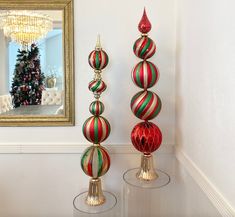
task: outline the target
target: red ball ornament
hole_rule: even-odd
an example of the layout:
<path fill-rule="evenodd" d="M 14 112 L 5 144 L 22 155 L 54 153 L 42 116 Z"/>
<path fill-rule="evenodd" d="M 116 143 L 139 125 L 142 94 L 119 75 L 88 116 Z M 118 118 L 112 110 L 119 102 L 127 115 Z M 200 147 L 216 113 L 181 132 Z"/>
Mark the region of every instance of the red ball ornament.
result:
<path fill-rule="evenodd" d="M 90 104 L 89 109 L 90 113 L 94 115 L 94 116 L 98 116 L 102 114 L 104 110 L 104 105 L 101 101 L 95 100 L 97 101 L 94 101 Z"/>
<path fill-rule="evenodd" d="M 144 120 L 150 120 L 154 118 L 160 113 L 161 109 L 161 101 L 159 97 L 156 93 L 149 91 L 140 91 L 132 97 L 131 104 L 130 104 L 133 114 L 138 118 Z"/>
<path fill-rule="evenodd" d="M 144 10 L 143 15 L 139 23 L 138 28 L 141 33 L 146 34 L 151 30 L 151 24 L 147 16 L 145 9 Z"/>
<path fill-rule="evenodd" d="M 151 62 L 147 61 L 141 61 L 135 66 L 132 72 L 132 79 L 135 84 L 136 85 L 141 88 L 145 89 L 150 88 L 154 85 L 155 85 L 159 77 L 159 71 L 157 67 Z"/>
<path fill-rule="evenodd" d="M 131 139 L 132 143 L 137 150 L 145 154 L 149 154 L 155 151 L 160 147 L 162 140 L 162 134 L 160 130 L 154 123 L 150 122 L 141 122 L 134 127 L 131 133 Z"/>
<path fill-rule="evenodd" d="M 83 154 L 81 158 L 81 166 L 84 172 L 89 176 L 95 178 L 97 178 L 103 175 L 109 170 L 110 164 L 110 158 L 108 153 L 106 149 L 100 145 L 96 146 L 93 145 L 93 146 L 88 147 Z"/>
<path fill-rule="evenodd" d="M 99 50 L 95 50 L 90 53 L 88 59 L 89 64 L 92 68 L 96 70 L 100 70 L 104 69 L 107 65 L 109 60 L 107 53 L 101 49 Z"/>
<path fill-rule="evenodd" d="M 108 120 L 101 116 L 92 116 L 88 118 L 83 125 L 83 133 L 86 139 L 91 142 L 95 144 L 98 144 L 106 140 L 110 133 L 111 129 L 110 125 L 108 121 Z"/>
<path fill-rule="evenodd" d="M 146 36 L 143 36 L 141 37 L 135 41 L 133 48 L 134 54 L 138 57 L 145 60 L 151 57 L 155 54 L 156 48 L 156 46 L 153 40 L 150 38 Z"/>
<path fill-rule="evenodd" d="M 100 80 L 92 80 L 89 84 L 88 86 L 89 90 L 93 92 L 95 94 L 99 94 L 99 95 L 104 91 L 106 90 L 107 86 L 104 81 Z"/>

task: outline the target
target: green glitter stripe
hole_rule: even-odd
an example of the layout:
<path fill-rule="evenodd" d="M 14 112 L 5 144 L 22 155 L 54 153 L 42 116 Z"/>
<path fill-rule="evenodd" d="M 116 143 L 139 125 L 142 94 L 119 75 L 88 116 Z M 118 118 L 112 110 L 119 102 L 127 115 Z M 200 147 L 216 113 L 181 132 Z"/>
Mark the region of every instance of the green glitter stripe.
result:
<path fill-rule="evenodd" d="M 137 112 L 137 116 L 139 116 L 145 108 L 150 101 L 152 97 L 152 93 L 150 92 L 148 92 L 147 97 L 143 103 L 140 107 Z"/>
<path fill-rule="evenodd" d="M 101 82 L 100 79 L 94 87 L 92 87 L 92 91 L 98 90 L 97 89 L 99 86 Z"/>
<path fill-rule="evenodd" d="M 98 118 L 94 118 L 94 143 L 98 143 Z"/>
<path fill-rule="evenodd" d="M 96 57 L 95 61 L 96 65 L 96 68 L 99 68 L 100 66 L 99 53 L 100 52 L 96 52 Z"/>
<path fill-rule="evenodd" d="M 95 111 L 95 108 L 96 104 L 94 103 L 92 106 L 92 112 L 94 115 Z"/>
<path fill-rule="evenodd" d="M 111 131 L 111 126 L 109 122 L 108 121 L 107 119 L 106 121 L 108 126 L 108 130 L 107 134 L 109 135 Z"/>
<path fill-rule="evenodd" d="M 101 105 L 100 113 L 102 113 L 104 110 L 104 106 L 101 102 L 100 106 Z"/>
<path fill-rule="evenodd" d="M 153 115 L 150 116 L 153 117 L 154 117 L 160 112 L 162 104 L 160 99 L 158 96 L 157 98 L 159 105 Z"/>
<path fill-rule="evenodd" d="M 84 154 L 82 156 L 81 163 L 81 167 L 84 168 L 84 162 L 87 157 L 87 154 L 90 150 L 90 148 L 87 148 L 87 150 L 85 150 Z"/>
<path fill-rule="evenodd" d="M 109 61 L 109 58 L 107 54 L 105 54 L 106 58 L 106 64 L 104 65 L 107 65 Z"/>
<path fill-rule="evenodd" d="M 101 175 L 102 171 L 103 160 L 102 157 L 101 150 L 97 149 L 98 153 L 98 177 Z"/>
<path fill-rule="evenodd" d="M 157 75 L 156 76 L 155 69 L 152 64 L 152 63 L 149 62 L 149 63 L 151 70 L 152 77 L 152 81 L 150 85 L 151 87 L 153 85 Z"/>
<path fill-rule="evenodd" d="M 148 48 L 149 48 L 151 42 L 149 38 L 148 39 L 147 44 L 145 46 L 142 50 L 140 54 L 141 57 L 143 57 L 143 56 Z"/>

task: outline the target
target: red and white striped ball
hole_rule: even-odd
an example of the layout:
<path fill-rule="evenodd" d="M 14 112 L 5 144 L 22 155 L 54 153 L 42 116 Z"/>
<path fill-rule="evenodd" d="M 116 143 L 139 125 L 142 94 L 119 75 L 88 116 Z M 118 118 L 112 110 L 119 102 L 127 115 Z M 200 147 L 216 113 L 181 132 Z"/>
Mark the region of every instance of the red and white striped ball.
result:
<path fill-rule="evenodd" d="M 143 36 L 141 37 L 135 41 L 133 48 L 134 54 L 138 57 L 142 59 L 147 59 L 151 57 L 155 54 L 156 48 L 156 46 L 153 40 L 150 38 L 146 36 Z"/>
<path fill-rule="evenodd" d="M 89 55 L 88 60 L 89 64 L 92 68 L 96 70 L 100 70 L 104 69 L 107 65 L 109 60 L 108 56 L 106 52 L 102 50 L 93 50 Z"/>
<path fill-rule="evenodd" d="M 95 94 L 100 94 L 104 91 L 106 90 L 107 86 L 104 81 L 100 80 L 92 80 L 89 84 L 88 86 L 89 90 L 93 92 Z"/>
<path fill-rule="evenodd" d="M 100 146 L 101 145 L 95 146 L 93 146 L 95 145 L 88 147 L 83 154 L 81 158 L 81 166 L 84 172 L 89 176 L 95 178 L 97 178 L 103 175 L 109 170 L 110 164 L 110 158 L 108 152 L 104 147 Z"/>
<path fill-rule="evenodd" d="M 95 101 L 94 101 L 90 104 L 89 109 L 90 113 L 96 116 L 98 116 L 102 114 L 104 110 L 104 105 L 101 101 L 97 100 Z"/>
<path fill-rule="evenodd" d="M 159 78 L 159 71 L 157 67 L 151 62 L 147 61 L 141 61 L 136 65 L 132 71 L 132 79 L 135 84 L 136 85 L 141 88 L 145 89 L 150 88 L 155 85 L 157 81 Z"/>
<path fill-rule="evenodd" d="M 150 120 L 154 118 L 160 113 L 161 107 L 161 101 L 158 95 L 150 91 L 144 91 L 146 90 L 138 92 L 136 95 L 134 95 L 131 101 L 131 109 L 134 115 L 138 118 L 144 120 Z"/>
<path fill-rule="evenodd" d="M 109 122 L 103 117 L 101 116 L 92 116 L 87 119 L 83 125 L 83 133 L 86 139 L 91 142 L 95 144 L 98 144 L 104 141 L 109 136 L 111 129 Z"/>

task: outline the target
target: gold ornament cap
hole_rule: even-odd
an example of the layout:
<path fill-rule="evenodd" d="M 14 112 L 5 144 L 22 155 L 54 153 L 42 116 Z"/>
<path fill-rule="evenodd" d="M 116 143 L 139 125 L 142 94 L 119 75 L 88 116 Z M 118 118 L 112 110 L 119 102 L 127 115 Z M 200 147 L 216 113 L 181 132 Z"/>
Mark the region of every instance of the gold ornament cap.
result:
<path fill-rule="evenodd" d="M 104 203 L 105 202 L 105 198 L 103 194 L 101 183 L 101 179 L 99 178 L 93 178 L 90 180 L 88 194 L 86 200 L 86 204 L 90 205 L 91 206 L 98 206 Z"/>
<path fill-rule="evenodd" d="M 154 180 L 158 178 L 158 173 L 157 175 L 155 168 L 154 170 L 153 160 L 153 156 L 150 154 L 143 154 L 141 157 L 141 166 L 139 170 L 136 175 L 137 178 L 144 181 L 150 181 Z"/>

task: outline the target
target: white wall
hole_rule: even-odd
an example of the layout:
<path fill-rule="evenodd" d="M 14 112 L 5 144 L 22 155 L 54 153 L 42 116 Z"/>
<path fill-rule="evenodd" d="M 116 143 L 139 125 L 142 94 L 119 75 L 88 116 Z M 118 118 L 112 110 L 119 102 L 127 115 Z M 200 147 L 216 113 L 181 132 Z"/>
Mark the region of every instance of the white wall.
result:
<path fill-rule="evenodd" d="M 62 43 L 63 45 L 62 38 L 62 34 L 61 30 L 56 30 L 61 32 L 58 34 L 47 39 L 45 42 L 46 52 L 45 50 L 46 59 L 47 71 L 45 71 L 45 76 L 48 75 L 50 76 L 50 73 L 55 73 L 57 78 L 56 85 L 56 86 L 58 89 L 59 90 L 64 90 L 63 77 L 64 73 L 63 66 L 63 61 L 62 63 L 63 57 L 63 50 Z M 48 71 L 48 68 L 52 68 L 50 69 L 54 71 Z M 56 53 L 55 51 L 56 49 Z"/>
<path fill-rule="evenodd" d="M 223 1 L 217 0 L 178 0 L 178 14 L 177 57 L 176 79 L 177 89 L 176 99 L 177 109 L 177 143 L 179 147 L 201 170 L 231 204 L 235 208 L 235 187 L 234 189 L 235 178 L 234 174 L 235 168 L 234 157 L 235 159 L 235 144 L 234 140 L 235 116 L 233 113 L 235 110 L 235 47 L 234 43 L 235 33 L 235 16 L 234 12 L 235 4 L 234 0 L 227 0 Z"/>
<path fill-rule="evenodd" d="M 45 41 L 46 45 L 46 54 L 47 61 L 46 59 L 46 64 L 52 66 L 50 67 L 55 67 L 56 69 L 61 68 L 61 61 L 63 60 L 63 56 L 62 51 L 63 53 L 62 42 L 62 34 L 59 34 L 49 38 Z"/>
<path fill-rule="evenodd" d="M 87 190 L 89 182 L 89 177 L 84 174 L 80 167 L 80 154 L 14 154 L 8 155 L 0 154 L 0 217 L 73 217 L 73 200 L 76 195 Z M 136 162 L 140 162 L 140 156 L 137 154 L 111 154 L 112 163 L 110 170 L 102 179 L 103 189 L 113 192 L 118 198 L 117 208 L 121 206 L 122 202 L 120 199 L 123 183 L 122 177 L 124 172 L 129 168 L 137 167 Z M 176 168 L 174 162 L 174 158 L 170 158 L 159 154 L 155 159 L 159 168 L 166 170 L 174 176 Z M 121 215 L 114 216 L 121 217 Z M 80 217 L 80 215 L 75 216 Z"/>
<path fill-rule="evenodd" d="M 103 74 L 104 81 L 107 83 L 108 87 L 100 99 L 104 102 L 106 109 L 103 115 L 110 121 L 112 128 L 112 132 L 106 143 L 109 144 L 125 144 L 130 143 L 130 133 L 134 125 L 139 121 L 132 113 L 129 106 L 132 97 L 139 89 L 132 83 L 130 74 L 133 67 L 139 61 L 132 51 L 132 47 L 135 40 L 140 36 L 137 27 L 145 5 L 153 27 L 150 37 L 156 41 L 158 48 L 156 55 L 151 59 L 159 68 L 161 73 L 161 77 L 158 83 L 153 89 L 162 98 L 163 108 L 159 116 L 154 120 L 163 131 L 164 139 L 163 143 L 170 144 L 174 144 L 174 121 L 175 117 L 174 112 L 175 108 L 174 85 L 175 31 L 174 6 L 174 0 L 156 1 L 139 0 L 137 1 L 113 1 L 112 4 L 109 0 L 93 1 L 91 6 L 85 0 L 75 1 L 75 6 L 75 71 L 76 79 L 75 83 L 76 93 L 76 127 L 59 127 L 29 128 L 19 127 L 15 128 L 1 127 L 0 143 L 3 144 L 58 144 L 86 144 L 87 142 L 82 133 L 82 125 L 86 118 L 90 116 L 88 108 L 93 99 L 91 92 L 87 88 L 89 82 L 93 77 L 93 72 L 87 61 L 88 56 L 90 52 L 95 47 L 97 34 L 100 33 L 103 47 L 108 53 L 110 58 L 110 62 Z"/>

